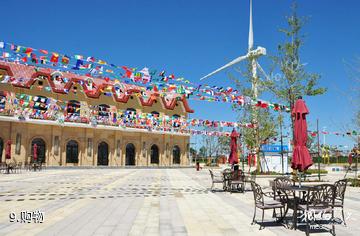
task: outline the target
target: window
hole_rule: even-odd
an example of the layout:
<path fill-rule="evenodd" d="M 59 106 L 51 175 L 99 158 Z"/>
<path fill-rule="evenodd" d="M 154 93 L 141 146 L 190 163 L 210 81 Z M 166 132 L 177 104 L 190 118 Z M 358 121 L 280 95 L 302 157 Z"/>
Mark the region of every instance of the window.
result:
<path fill-rule="evenodd" d="M 180 116 L 176 114 L 172 116 L 172 124 L 174 128 L 179 128 L 181 126 L 180 117 Z"/>
<path fill-rule="evenodd" d="M 34 111 L 32 115 L 31 114 L 31 118 L 40 119 L 42 119 L 44 114 L 47 110 L 47 108 L 48 98 L 47 98 L 43 96 L 34 96 L 33 99 L 33 109 Z"/>
<path fill-rule="evenodd" d="M 120 155 L 121 149 L 121 144 L 120 140 L 117 140 L 117 149 L 116 153 L 117 157 L 118 157 L 122 156 Z"/>
<path fill-rule="evenodd" d="M 66 163 L 78 163 L 78 143 L 76 141 L 72 140 L 68 142 L 66 146 Z"/>
<path fill-rule="evenodd" d="M 143 142 L 143 157 L 146 157 L 146 142 Z"/>
<path fill-rule="evenodd" d="M 87 143 L 87 156 L 90 157 L 92 156 L 93 145 L 93 141 L 92 138 L 88 138 Z"/>
<path fill-rule="evenodd" d="M 156 111 L 152 111 L 151 114 L 155 117 L 159 117 L 159 115 L 160 113 Z"/>
<path fill-rule="evenodd" d="M 54 155 L 57 155 L 55 156 L 59 155 L 59 142 L 60 144 L 59 140 L 59 136 L 55 136 L 54 139 Z"/>
<path fill-rule="evenodd" d="M 101 118 L 109 118 L 110 114 L 110 106 L 105 104 L 102 104 L 98 106 L 98 116 Z"/>
<path fill-rule="evenodd" d="M 159 112 L 155 111 L 153 111 L 151 112 L 152 116 L 152 124 L 155 128 L 158 124 L 158 121 L 160 116 Z"/>
<path fill-rule="evenodd" d="M 51 75 L 51 80 L 54 82 L 55 86 L 60 85 L 65 83 L 64 78 L 63 80 L 63 75 L 62 73 L 58 71 L 54 71 Z"/>
<path fill-rule="evenodd" d="M 67 105 L 67 107 L 66 111 L 68 115 L 68 117 L 73 116 L 80 116 L 80 102 L 79 102 L 75 100 L 70 100 Z"/>
<path fill-rule="evenodd" d="M 21 135 L 22 134 L 18 133 L 16 135 L 16 143 L 15 150 L 15 154 L 20 155 L 21 149 Z"/>
<path fill-rule="evenodd" d="M 129 124 L 135 124 L 136 116 L 136 110 L 132 108 L 128 108 L 125 112 L 125 122 Z"/>
<path fill-rule="evenodd" d="M 114 84 L 114 89 L 117 96 L 120 97 L 121 94 L 124 93 L 124 86 L 120 84 Z"/>
<path fill-rule="evenodd" d="M 186 148 L 187 155 L 187 159 L 190 159 L 190 145 L 191 144 L 187 143 Z"/>
<path fill-rule="evenodd" d="M 1 91 L 0 93 L 0 112 L 2 112 L 5 108 L 6 98 L 5 93 L 4 95 Z"/>

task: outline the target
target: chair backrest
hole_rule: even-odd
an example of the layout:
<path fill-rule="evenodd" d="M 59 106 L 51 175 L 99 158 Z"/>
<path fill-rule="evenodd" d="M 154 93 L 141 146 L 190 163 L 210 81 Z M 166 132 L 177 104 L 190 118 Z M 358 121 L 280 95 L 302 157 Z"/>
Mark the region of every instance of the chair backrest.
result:
<path fill-rule="evenodd" d="M 254 181 L 256 180 L 256 174 L 251 174 L 250 177 L 251 180 Z"/>
<path fill-rule="evenodd" d="M 294 186 L 294 181 L 287 177 L 279 177 L 274 179 L 274 186 L 277 187 L 287 187 Z"/>
<path fill-rule="evenodd" d="M 244 176 L 244 172 L 240 169 L 238 170 L 234 170 L 232 173 L 232 177 L 231 175 L 232 180 L 244 180 L 245 174 Z"/>
<path fill-rule="evenodd" d="M 335 191 L 335 199 L 337 200 L 341 200 L 343 202 L 344 200 L 346 188 L 348 180 L 346 179 L 341 179 L 343 180 L 339 180 L 334 183 L 336 193 Z"/>
<path fill-rule="evenodd" d="M 255 204 L 256 205 L 264 205 L 264 202 L 263 193 L 262 189 L 260 185 L 253 181 L 251 181 L 251 186 L 253 193 Z"/>
<path fill-rule="evenodd" d="M 214 175 L 212 170 L 210 169 L 209 168 L 210 175 L 212 180 L 214 180 Z"/>
<path fill-rule="evenodd" d="M 284 188 L 289 187 L 296 185 L 295 184 L 295 182 L 291 179 L 287 177 L 279 177 L 274 179 L 274 184 L 272 188 L 273 188 L 274 192 L 274 198 L 276 194 L 278 196 L 285 194 L 284 193 L 288 195 L 294 194 L 291 190 L 287 190 Z"/>
<path fill-rule="evenodd" d="M 332 207 L 334 206 L 335 194 L 335 186 L 330 184 L 323 184 L 312 187 L 309 188 L 305 197 L 307 208 L 308 209 L 311 207 Z"/>

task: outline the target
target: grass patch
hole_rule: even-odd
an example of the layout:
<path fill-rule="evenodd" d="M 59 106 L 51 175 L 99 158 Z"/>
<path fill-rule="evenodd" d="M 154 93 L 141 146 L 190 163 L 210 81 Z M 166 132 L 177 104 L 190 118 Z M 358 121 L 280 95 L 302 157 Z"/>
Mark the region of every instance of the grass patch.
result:
<path fill-rule="evenodd" d="M 350 178 L 348 178 L 349 182 L 350 182 L 350 186 L 355 187 L 360 187 L 360 179 Z"/>

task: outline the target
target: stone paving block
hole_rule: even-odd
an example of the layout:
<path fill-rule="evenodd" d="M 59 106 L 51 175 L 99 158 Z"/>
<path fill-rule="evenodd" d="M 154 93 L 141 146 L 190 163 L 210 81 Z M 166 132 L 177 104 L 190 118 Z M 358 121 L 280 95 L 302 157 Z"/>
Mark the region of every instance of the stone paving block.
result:
<path fill-rule="evenodd" d="M 259 231 L 259 226 L 250 224 L 252 219 L 254 202 L 252 192 L 248 191 L 244 193 L 209 192 L 210 177 L 207 170 L 197 172 L 192 169 L 150 169 L 146 170 L 136 169 L 93 169 L 51 169 L 43 172 L 4 176 L 0 180 L 0 235 L 134 235 L 281 235 L 305 235 L 301 230 L 293 231 L 281 226 L 271 226 Z M 348 221 L 348 227 L 336 226 L 337 235 L 344 235 L 349 236 L 356 235 L 360 230 L 360 224 L 357 223 L 360 218 L 360 193 L 358 189 L 349 187 L 345 197 L 345 212 L 350 214 Z M 10 211 L 30 210 L 42 209 L 46 212 L 44 224 L 17 224 L 9 223 L 8 215 Z M 270 210 L 265 213 L 265 221 L 269 222 L 273 221 Z M 258 181 L 263 187 L 268 185 L 268 179 L 259 179 Z M 327 233 L 311 233 L 312 236 L 327 235 Z M 260 219 L 261 214 L 259 210 L 256 217 Z M 328 178 L 333 181 L 335 177 Z"/>

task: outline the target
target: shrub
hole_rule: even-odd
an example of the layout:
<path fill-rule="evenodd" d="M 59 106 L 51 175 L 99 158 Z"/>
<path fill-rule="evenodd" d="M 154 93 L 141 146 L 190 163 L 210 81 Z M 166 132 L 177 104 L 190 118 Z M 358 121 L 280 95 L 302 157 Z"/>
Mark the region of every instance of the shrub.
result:
<path fill-rule="evenodd" d="M 305 174 L 318 174 L 318 169 L 309 169 L 305 171 Z M 328 171 L 324 169 L 320 169 L 320 174 L 327 174 L 328 172 Z"/>
<path fill-rule="evenodd" d="M 349 179 L 350 185 L 350 186 L 355 187 L 360 187 L 360 179 L 349 178 L 348 181 Z"/>

